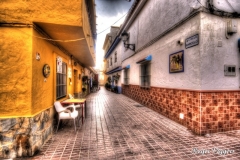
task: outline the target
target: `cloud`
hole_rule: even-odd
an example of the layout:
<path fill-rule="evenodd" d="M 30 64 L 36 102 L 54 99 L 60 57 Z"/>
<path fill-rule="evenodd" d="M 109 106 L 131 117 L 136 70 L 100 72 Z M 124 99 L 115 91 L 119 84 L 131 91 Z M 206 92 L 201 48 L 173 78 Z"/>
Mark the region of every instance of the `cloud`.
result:
<path fill-rule="evenodd" d="M 128 11 L 132 5 L 133 1 L 129 2 L 126 0 L 95 0 L 96 5 L 97 23 L 97 33 L 103 32 L 101 34 L 97 35 L 96 55 L 96 68 L 98 68 L 100 67 L 103 60 L 104 52 L 102 49 L 106 34 L 110 32 L 110 26 L 112 26 L 113 24 L 114 23 L 119 20 L 114 26 L 120 26 L 123 21 L 124 21 L 125 17 L 124 17 L 123 17 Z M 120 19 L 122 17 L 124 18 Z"/>
<path fill-rule="evenodd" d="M 123 14 L 127 12 L 129 8 L 129 6 L 131 6 L 133 2 L 134 1 L 129 2 L 125 0 L 96 0 L 95 2 L 97 6 L 96 7 L 97 15 L 106 16 L 110 17 L 114 16 L 118 14 Z"/>

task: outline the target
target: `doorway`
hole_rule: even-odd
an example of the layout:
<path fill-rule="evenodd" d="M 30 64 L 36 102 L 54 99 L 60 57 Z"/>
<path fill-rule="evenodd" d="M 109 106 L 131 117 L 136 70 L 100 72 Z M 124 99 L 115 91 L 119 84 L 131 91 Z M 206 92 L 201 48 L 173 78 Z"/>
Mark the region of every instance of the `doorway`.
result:
<path fill-rule="evenodd" d="M 74 81 L 73 85 L 74 89 L 73 87 L 74 97 L 78 97 L 79 91 L 79 84 L 78 71 L 74 69 Z"/>

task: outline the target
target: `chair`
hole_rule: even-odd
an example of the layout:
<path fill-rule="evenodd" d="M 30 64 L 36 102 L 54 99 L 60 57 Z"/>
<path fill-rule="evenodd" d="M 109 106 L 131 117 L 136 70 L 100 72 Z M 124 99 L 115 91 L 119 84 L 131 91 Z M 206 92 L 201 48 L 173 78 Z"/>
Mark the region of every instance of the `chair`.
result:
<path fill-rule="evenodd" d="M 63 107 L 59 101 L 56 101 L 54 104 L 55 108 L 58 113 L 58 123 L 56 132 L 58 131 L 59 123 L 61 119 L 73 119 L 74 123 L 75 131 L 76 133 L 76 127 L 75 120 L 78 116 L 78 111 L 76 111 L 76 109 L 74 105 L 70 105 L 66 107 Z M 73 111 L 72 112 L 67 108 L 73 108 Z"/>
<path fill-rule="evenodd" d="M 80 104 L 76 104 L 72 103 L 72 105 L 74 105 L 78 111 L 82 106 Z M 73 99 L 75 98 L 71 95 L 73 94 L 69 94 L 69 99 Z M 79 119 L 80 121 L 80 116 L 78 117 Z M 80 114 L 79 113 L 79 115 L 80 115 Z M 82 114 L 82 116 L 83 116 L 83 115 Z"/>

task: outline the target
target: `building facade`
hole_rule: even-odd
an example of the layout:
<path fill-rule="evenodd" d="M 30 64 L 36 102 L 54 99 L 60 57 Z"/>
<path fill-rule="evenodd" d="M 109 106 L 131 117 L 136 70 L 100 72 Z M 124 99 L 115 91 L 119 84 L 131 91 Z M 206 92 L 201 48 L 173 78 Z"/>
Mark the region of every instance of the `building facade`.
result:
<path fill-rule="evenodd" d="M 111 90 L 117 93 L 121 93 L 121 81 L 120 79 L 122 76 L 121 72 L 122 68 L 122 58 L 121 60 L 122 56 L 121 55 L 122 51 L 122 47 L 121 43 L 119 43 L 121 39 L 118 37 L 116 37 L 115 42 L 114 40 L 113 44 L 106 54 L 104 58 L 107 63 L 106 70 L 106 74 L 105 72 L 107 79 L 106 77 L 107 81 L 106 83 L 110 84 L 110 86 Z"/>
<path fill-rule="evenodd" d="M 53 131 L 54 117 L 55 110 L 53 105 L 55 101 L 61 101 L 68 98 L 68 94 L 73 94 L 77 95 L 82 94 L 82 77 L 90 73 L 92 68 L 95 64 L 95 43 L 96 33 L 94 0 L 86 0 L 63 2 L 54 1 L 52 0 L 47 3 L 43 1 L 21 1 L 17 2 L 9 0 L 1 3 L 0 8 L 1 12 L 0 17 L 0 75 L 1 73 L 0 85 L 0 157 L 5 158 L 12 158 L 24 156 L 32 156 L 51 135 Z"/>
<path fill-rule="evenodd" d="M 105 72 L 104 78 L 105 76 L 103 84 L 105 85 L 106 83 L 110 85 L 109 88 L 117 93 L 121 93 L 121 81 L 120 77 L 122 77 L 121 73 L 122 67 L 122 55 L 121 55 L 123 47 L 122 47 L 121 43 L 119 43 L 121 40 L 119 36 L 118 37 L 120 27 L 113 27 L 112 25 L 110 32 L 106 36 L 103 47 L 105 55 L 104 58 L 104 74 Z"/>
<path fill-rule="evenodd" d="M 213 1 L 197 0 L 192 1 L 184 0 L 179 1 L 155 0 L 148 1 L 142 0 L 140 1 L 135 1 L 124 23 L 120 29 L 119 35 L 128 34 L 128 40 L 125 44 L 135 44 L 135 50 L 122 50 L 122 93 L 143 104 L 161 114 L 187 127 L 197 134 L 203 135 L 209 133 L 219 132 L 240 129 L 240 97 L 239 84 L 240 86 L 239 73 L 239 53 L 240 23 L 240 11 L 237 3 L 225 4 L 225 2 L 218 3 L 214 0 Z M 121 42 L 122 46 L 126 46 Z"/>

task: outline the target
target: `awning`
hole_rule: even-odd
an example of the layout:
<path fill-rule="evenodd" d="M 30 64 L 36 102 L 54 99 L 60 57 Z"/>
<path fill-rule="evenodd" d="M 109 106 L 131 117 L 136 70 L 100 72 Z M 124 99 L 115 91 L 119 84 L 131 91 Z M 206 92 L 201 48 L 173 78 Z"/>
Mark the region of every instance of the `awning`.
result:
<path fill-rule="evenodd" d="M 122 67 L 120 66 L 117 67 L 105 73 L 108 75 L 122 70 Z"/>
<path fill-rule="evenodd" d="M 152 55 L 149 55 L 143 59 L 140 60 L 136 62 L 138 64 L 143 63 L 149 61 L 153 60 L 152 59 Z"/>
<path fill-rule="evenodd" d="M 121 68 L 124 69 L 129 69 L 130 67 L 130 65 L 126 65 L 128 66 Z"/>
<path fill-rule="evenodd" d="M 104 57 L 104 58 L 108 58 L 111 54 L 112 52 L 115 48 L 121 39 L 118 37 L 114 40 L 114 41 L 110 48 Z"/>

